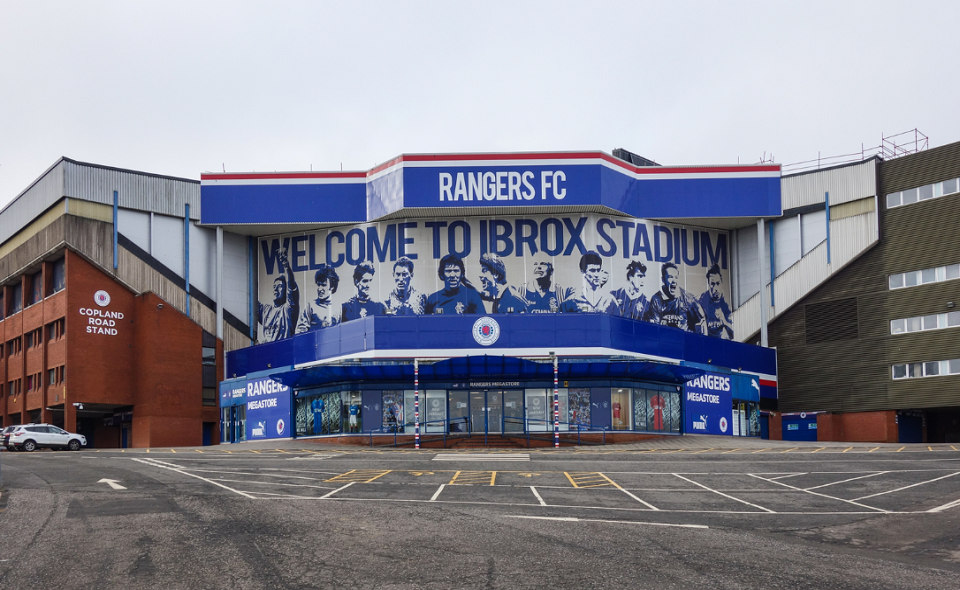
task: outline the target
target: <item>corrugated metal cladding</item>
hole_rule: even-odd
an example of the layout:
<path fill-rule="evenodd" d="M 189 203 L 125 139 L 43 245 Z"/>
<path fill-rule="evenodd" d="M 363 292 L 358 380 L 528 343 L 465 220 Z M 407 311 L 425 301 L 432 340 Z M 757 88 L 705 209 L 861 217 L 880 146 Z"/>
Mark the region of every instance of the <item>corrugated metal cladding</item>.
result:
<path fill-rule="evenodd" d="M 5 242 L 63 197 L 63 161 L 61 160 L 49 169 L 29 187 L 22 192 L 0 212 L 0 243 Z"/>
<path fill-rule="evenodd" d="M 877 195 L 876 176 L 878 157 L 859 163 L 783 177 L 781 181 L 782 206 L 785 211 L 790 209 L 824 202 L 824 195 L 829 191 L 831 205 L 838 204 Z"/>
<path fill-rule="evenodd" d="M 125 208 L 158 213 L 172 216 L 183 216 L 186 204 L 190 205 L 190 219 L 200 221 L 200 182 L 161 176 L 85 164 L 64 159 L 64 169 L 63 196 L 113 205 L 113 190 L 118 191 L 119 206 Z"/>
<path fill-rule="evenodd" d="M 845 299 L 805 305 L 805 344 L 855 339 L 859 338 L 857 322 L 858 312 L 856 298 Z"/>
<path fill-rule="evenodd" d="M 955 223 L 960 214 L 960 196 L 947 196 L 887 210 L 884 199 L 880 199 L 880 242 L 809 294 L 800 304 L 780 315 L 770 326 L 770 344 L 778 348 L 778 390 L 780 411 L 861 411 L 960 407 L 960 375 L 894 380 L 890 371 L 893 364 L 960 358 L 960 327 L 891 336 L 889 324 L 890 320 L 949 311 L 948 302 L 960 303 L 960 279 L 889 291 L 888 274 L 960 262 L 960 244 Z M 884 194 L 960 176 L 960 142 L 880 163 L 880 192 Z M 857 339 L 807 343 L 807 311 L 816 306 L 853 299 L 857 302 Z M 833 223 L 855 222 L 860 216 Z"/>

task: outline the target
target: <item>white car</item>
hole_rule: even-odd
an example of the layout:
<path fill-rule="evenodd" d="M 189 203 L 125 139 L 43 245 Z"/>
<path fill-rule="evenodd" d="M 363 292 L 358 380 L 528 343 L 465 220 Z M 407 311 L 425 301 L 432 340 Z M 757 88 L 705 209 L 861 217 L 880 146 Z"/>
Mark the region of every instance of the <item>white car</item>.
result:
<path fill-rule="evenodd" d="M 66 431 L 56 426 L 45 424 L 29 424 L 16 427 L 9 435 L 7 446 L 8 450 L 22 450 L 30 452 L 38 448 L 65 449 L 76 451 L 88 443 L 84 436 Z"/>

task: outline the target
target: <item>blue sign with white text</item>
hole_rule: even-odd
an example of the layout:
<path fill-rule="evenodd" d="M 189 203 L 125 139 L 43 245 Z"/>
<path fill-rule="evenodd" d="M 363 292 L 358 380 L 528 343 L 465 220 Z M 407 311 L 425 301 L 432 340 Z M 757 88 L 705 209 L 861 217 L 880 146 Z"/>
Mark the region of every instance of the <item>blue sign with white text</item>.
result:
<path fill-rule="evenodd" d="M 246 434 L 247 440 L 282 438 L 291 438 L 290 412 L 291 402 L 291 393 L 290 388 L 267 377 L 249 380 L 246 383 Z"/>
<path fill-rule="evenodd" d="M 684 401 L 685 429 L 686 433 L 722 435 L 732 435 L 731 421 L 732 401 L 731 393 L 734 383 L 734 376 L 709 373 L 688 382 L 684 386 Z"/>

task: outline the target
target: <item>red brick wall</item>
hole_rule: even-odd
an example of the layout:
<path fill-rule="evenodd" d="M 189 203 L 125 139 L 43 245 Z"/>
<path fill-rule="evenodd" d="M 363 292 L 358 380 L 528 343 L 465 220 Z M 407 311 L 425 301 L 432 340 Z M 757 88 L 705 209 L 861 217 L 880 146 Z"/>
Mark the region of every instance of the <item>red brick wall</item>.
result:
<path fill-rule="evenodd" d="M 898 441 L 898 428 L 896 422 L 896 411 L 889 411 L 838 413 L 823 413 L 817 415 L 818 441 L 865 442 L 889 442 L 894 443 Z"/>
<path fill-rule="evenodd" d="M 768 416 L 769 440 L 782 440 L 782 416 L 778 413 L 772 413 Z"/>
<path fill-rule="evenodd" d="M 70 420 L 74 402 L 130 405 L 134 402 L 134 366 L 132 353 L 134 340 L 134 294 L 73 252 L 67 251 L 66 271 L 67 277 L 67 308 L 66 319 L 67 353 L 66 407 L 67 411 L 66 430 L 76 427 L 75 421 Z M 124 318 L 112 320 L 116 325 L 101 327 L 116 330 L 116 335 L 87 332 L 99 328 L 91 324 L 91 317 L 83 314 L 81 310 L 120 312 Z M 110 303 L 103 308 L 95 303 L 94 294 L 99 290 L 105 290 L 110 296 Z"/>
<path fill-rule="evenodd" d="M 202 444 L 202 366 L 201 362 L 202 328 L 153 293 L 145 293 L 136 299 L 135 306 L 137 319 L 135 333 L 134 356 L 137 369 L 134 400 L 135 405 L 132 438 L 132 447 L 177 446 L 197 446 Z"/>

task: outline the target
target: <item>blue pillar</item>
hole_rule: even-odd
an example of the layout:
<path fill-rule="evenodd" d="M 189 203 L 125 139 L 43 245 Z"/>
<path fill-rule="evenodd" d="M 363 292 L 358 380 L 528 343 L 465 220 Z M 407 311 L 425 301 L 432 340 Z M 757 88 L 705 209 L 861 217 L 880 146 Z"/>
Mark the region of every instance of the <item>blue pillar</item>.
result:
<path fill-rule="evenodd" d="M 113 267 L 115 271 L 118 269 L 118 191 L 114 190 L 113 193 Z"/>
<path fill-rule="evenodd" d="M 770 305 L 775 307 L 775 290 L 774 288 L 776 275 L 775 260 L 775 222 L 771 221 L 769 225 L 769 230 L 770 270 Z"/>
<path fill-rule="evenodd" d="M 190 316 L 191 301 L 190 292 L 189 265 L 189 235 L 190 223 L 189 204 L 185 204 L 184 233 L 184 277 L 185 283 L 186 305 L 185 311 L 187 316 Z"/>
<path fill-rule="evenodd" d="M 829 192 L 825 192 L 826 230 L 827 261 L 828 264 L 831 264 L 830 231 L 830 215 Z"/>
<path fill-rule="evenodd" d="M 253 236 L 248 236 L 248 281 L 249 303 L 249 314 L 248 323 L 250 332 L 249 336 L 251 340 L 255 340 L 256 336 L 256 318 L 257 296 L 254 292 L 254 283 L 253 279 L 255 270 L 255 242 Z"/>

